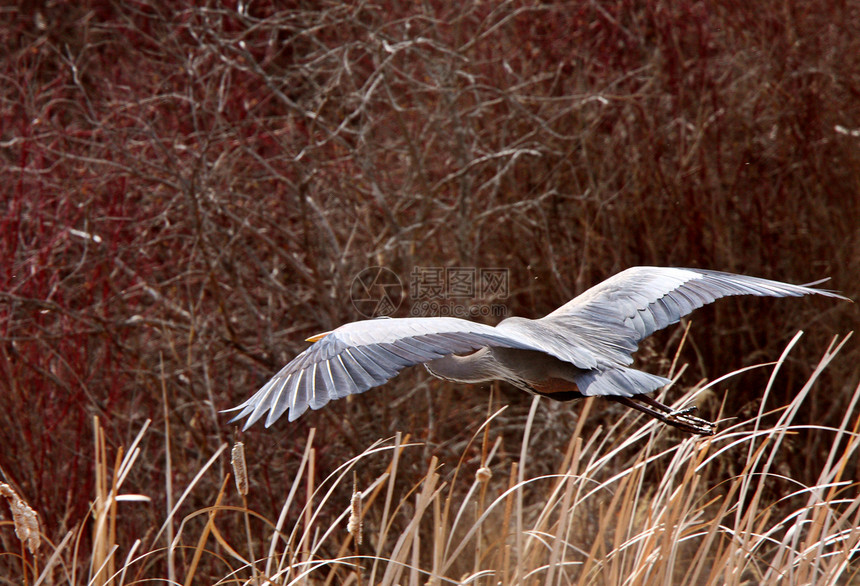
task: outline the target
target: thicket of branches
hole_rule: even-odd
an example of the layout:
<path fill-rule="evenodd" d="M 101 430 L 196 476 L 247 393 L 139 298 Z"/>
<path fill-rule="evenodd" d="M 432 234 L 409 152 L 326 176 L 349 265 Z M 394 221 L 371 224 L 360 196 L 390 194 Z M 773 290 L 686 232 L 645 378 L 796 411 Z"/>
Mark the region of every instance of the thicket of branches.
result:
<path fill-rule="evenodd" d="M 636 264 L 699 266 L 804 283 L 829 276 L 829 285 L 856 299 L 860 274 L 860 17 L 857 4 L 826 0 L 800 3 L 608 2 L 352 3 L 213 3 L 91 2 L 26 2 L 0 9 L 0 181 L 0 466 L 58 534 L 85 515 L 92 492 L 91 417 L 98 414 L 115 442 L 128 444 L 146 418 L 171 431 L 176 476 L 190 477 L 232 431 L 219 411 L 245 398 L 300 349 L 306 336 L 360 317 L 347 296 L 356 273 L 369 266 L 387 266 L 406 281 L 414 266 L 504 267 L 510 270 L 509 315 L 540 316 L 613 273 Z M 485 388 L 449 388 L 416 370 L 377 391 L 245 438 L 259 444 L 251 472 L 275 509 L 283 497 L 279 478 L 294 466 L 308 427 L 315 426 L 321 468 L 364 449 L 373 439 L 402 430 L 427 443 L 412 464 L 423 475 L 429 455 L 456 451 L 488 410 Z M 773 392 L 773 408 L 787 402 L 831 336 L 857 327 L 856 307 L 830 300 L 726 300 L 698 314 L 681 361 L 691 363 L 681 382 L 689 385 L 751 363 L 774 360 L 797 328 L 809 331 Z M 805 416 L 809 422 L 837 424 L 857 379 L 860 354 L 854 341 L 842 361 L 819 379 L 820 393 Z M 549 455 L 569 437 L 578 408 L 543 405 L 537 426 Z M 762 380 L 754 375 L 725 387 L 725 415 L 754 415 Z M 672 330 L 644 349 L 647 370 L 665 372 L 679 336 Z M 162 486 L 162 443 L 145 447 L 140 486 Z M 794 475 L 830 448 L 814 437 L 798 441 L 788 468 Z M 502 400 L 516 404 L 500 429 L 516 433 L 528 402 L 502 388 Z M 611 406 L 597 403 L 590 426 L 616 414 Z M 125 529 L 152 524 L 144 507 Z"/>

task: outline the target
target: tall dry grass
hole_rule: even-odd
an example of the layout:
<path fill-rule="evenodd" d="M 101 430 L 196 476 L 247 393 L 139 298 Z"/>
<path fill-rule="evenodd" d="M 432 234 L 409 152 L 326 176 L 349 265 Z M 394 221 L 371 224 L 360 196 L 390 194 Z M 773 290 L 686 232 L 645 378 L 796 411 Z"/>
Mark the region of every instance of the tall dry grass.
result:
<path fill-rule="evenodd" d="M 534 399 L 516 458 L 499 462 L 498 410 L 472 433 L 471 443 L 480 446 L 480 459 L 442 462 L 434 456 L 417 477 L 401 468 L 403 454 L 418 447 L 407 435 L 377 441 L 316 482 L 316 438 L 313 430 L 306 436 L 296 475 L 280 484 L 280 515 L 270 519 L 253 509 L 254 478 L 241 478 L 234 492 L 228 473 L 221 476 L 219 491 L 205 493 L 202 477 L 218 473 L 211 465 L 228 446 L 216 450 L 162 519 L 129 544 L 117 544 L 116 526 L 143 501 L 159 508 L 146 495 L 126 494 L 123 488 L 131 468 L 139 464 L 140 443 L 157 440 L 145 424 L 131 446 L 110 460 L 105 452 L 104 429 L 94 420 L 95 465 L 99 476 L 89 519 L 54 544 L 50 527 L 43 529 L 41 549 L 22 548 L 5 553 L 4 567 L 15 570 L 7 581 L 28 584 L 242 583 L 247 584 L 560 584 L 679 584 L 712 585 L 772 584 L 855 584 L 860 577 L 860 483 L 848 472 L 860 449 L 860 385 L 854 390 L 839 427 L 798 425 L 795 416 L 823 392 L 821 378 L 851 336 L 833 341 L 789 405 L 777 407 L 778 421 L 766 426 L 759 420 L 724 420 L 717 435 L 707 438 L 680 436 L 658 422 L 629 411 L 612 425 L 583 434 L 585 417 L 580 418 L 565 445 L 559 445 L 553 474 L 533 474 L 535 419 L 540 400 Z M 788 476 L 778 467 L 791 443 L 822 435 L 832 446 L 825 459 L 809 464 L 818 474 L 810 484 Z M 92 531 L 95 545 L 89 565 L 83 567 L 74 551 L 85 531 Z M 255 456 L 255 445 L 236 446 L 233 453 L 234 470 L 245 476 L 244 460 Z M 759 365 L 769 370 L 772 382 L 800 337 L 798 333 L 777 363 Z M 687 392 L 680 402 L 693 401 L 718 381 Z M 351 486 L 352 499 L 337 499 L 338 487 Z"/>

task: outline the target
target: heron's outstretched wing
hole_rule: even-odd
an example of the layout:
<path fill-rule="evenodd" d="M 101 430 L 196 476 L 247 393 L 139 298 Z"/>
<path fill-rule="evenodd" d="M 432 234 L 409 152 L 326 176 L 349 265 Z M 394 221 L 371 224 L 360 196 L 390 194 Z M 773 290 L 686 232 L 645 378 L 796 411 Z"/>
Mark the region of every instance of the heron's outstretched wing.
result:
<path fill-rule="evenodd" d="M 577 354 L 574 364 L 582 368 L 592 368 L 615 364 L 630 364 L 639 342 L 656 331 L 676 322 L 694 310 L 719 298 L 735 295 L 748 295 L 782 297 L 815 294 L 848 299 L 833 292 L 759 278 L 699 269 L 648 267 L 632 267 L 591 288 L 543 318 L 529 323 L 514 322 L 511 327 L 502 322 L 498 327 L 499 331 L 517 339 L 540 346 L 536 341 L 554 336 L 563 337 L 570 348 L 565 352 Z"/>
<path fill-rule="evenodd" d="M 507 337 L 493 327 L 456 318 L 417 318 L 379 319 L 353 322 L 337 328 L 305 350 L 287 365 L 248 400 L 229 411 L 241 411 L 232 421 L 247 417 L 243 430 L 247 428 L 268 412 L 265 425 L 269 426 L 289 409 L 289 421 L 295 420 L 310 407 L 317 410 L 331 400 L 363 392 L 392 378 L 404 368 L 452 354 L 468 352 L 487 346 L 534 349 L 526 343 Z"/>

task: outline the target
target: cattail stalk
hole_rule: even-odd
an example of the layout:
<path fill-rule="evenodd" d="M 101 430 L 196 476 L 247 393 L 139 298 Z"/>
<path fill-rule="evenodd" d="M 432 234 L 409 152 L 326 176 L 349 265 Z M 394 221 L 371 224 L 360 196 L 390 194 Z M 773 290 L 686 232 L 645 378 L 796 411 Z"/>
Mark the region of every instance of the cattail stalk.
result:
<path fill-rule="evenodd" d="M 233 447 L 231 453 L 231 461 L 236 487 L 240 495 L 247 496 L 249 492 L 248 475 L 244 449 L 244 444 L 241 442 L 236 442 Z"/>
<path fill-rule="evenodd" d="M 16 535 L 22 543 L 26 545 L 30 553 L 34 554 L 40 545 L 40 531 L 38 517 L 37 513 L 22 499 L 18 495 L 10 485 L 4 483 L 0 483 L 0 495 L 6 498 L 11 510 Z"/>

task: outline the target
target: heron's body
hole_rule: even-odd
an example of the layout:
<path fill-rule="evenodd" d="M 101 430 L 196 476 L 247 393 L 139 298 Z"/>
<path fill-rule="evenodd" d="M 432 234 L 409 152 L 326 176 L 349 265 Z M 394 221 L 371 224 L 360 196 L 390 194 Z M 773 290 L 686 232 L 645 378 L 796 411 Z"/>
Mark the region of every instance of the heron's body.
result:
<path fill-rule="evenodd" d="M 466 383 L 477 383 L 501 380 L 528 392 L 565 400 L 583 397 L 576 386 L 577 379 L 585 372 L 572 364 L 539 351 L 497 347 L 495 348 L 483 348 L 467 356 L 452 355 L 425 363 L 427 370 L 436 377 L 447 380 Z"/>
<path fill-rule="evenodd" d="M 266 414 L 267 427 L 287 411 L 291 422 L 308 408 L 317 409 L 334 399 L 362 392 L 387 381 L 405 367 L 423 363 L 433 376 L 469 384 L 501 379 L 528 392 L 562 400 L 601 395 L 644 412 L 674 426 L 693 433 L 712 433 L 713 425 L 689 414 L 689 410 L 675 412 L 645 394 L 671 383 L 669 379 L 630 368 L 638 343 L 650 334 L 675 322 L 695 309 L 724 296 L 745 294 L 777 297 L 816 294 L 846 299 L 832 292 L 753 277 L 697 269 L 634 267 L 598 284 L 545 317 L 534 320 L 512 316 L 494 327 L 456 318 L 408 318 L 367 320 L 346 324 L 322 336 L 286 366 L 247 401 L 233 409 L 241 411 L 234 420 L 248 416 L 245 429 Z"/>

